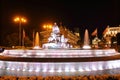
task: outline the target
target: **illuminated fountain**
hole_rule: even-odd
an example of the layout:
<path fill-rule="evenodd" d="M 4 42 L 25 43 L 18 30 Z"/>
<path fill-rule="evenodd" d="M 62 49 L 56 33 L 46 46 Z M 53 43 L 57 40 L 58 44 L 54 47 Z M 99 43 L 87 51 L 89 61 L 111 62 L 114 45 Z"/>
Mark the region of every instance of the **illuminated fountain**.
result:
<path fill-rule="evenodd" d="M 48 39 L 48 43 L 43 44 L 42 48 L 43 46 L 44 50 L 45 48 L 54 49 L 60 49 L 69 48 L 73 48 L 71 46 L 73 45 L 69 46 L 71 45 L 67 43 L 68 39 L 63 36 L 65 35 L 60 35 L 60 31 L 58 26 L 55 22 L 52 28 L 52 31 L 49 38 Z"/>
<path fill-rule="evenodd" d="M 40 42 L 39 35 L 38 31 L 35 36 L 34 46 L 33 49 L 41 49 L 40 46 Z"/>
<path fill-rule="evenodd" d="M 91 48 L 90 45 L 89 34 L 87 28 L 85 31 L 84 38 L 84 42 L 83 49 L 90 49 Z"/>
<path fill-rule="evenodd" d="M 8 75 L 9 73 L 12 75 L 34 75 L 40 75 L 44 76 L 53 75 L 79 75 L 84 72 L 102 71 L 105 70 L 111 69 L 120 68 L 120 58 L 119 53 L 114 50 L 116 49 L 90 49 L 89 43 L 88 30 L 85 31 L 85 39 L 83 49 L 77 49 L 71 48 L 67 46 L 66 45 L 67 40 L 63 37 L 65 36 L 59 36 L 59 34 L 55 34 L 59 32 L 59 28 L 58 27 L 54 29 L 49 38 L 49 42 L 43 45 L 41 50 L 40 46 L 39 48 L 39 35 L 37 31 L 36 36 L 34 49 L 9 49 L 5 49 L 4 52 L 0 53 L 0 70 L 5 70 L 5 71 L 1 73 Z M 87 49 L 86 47 L 87 45 Z M 57 39 L 59 40 L 56 40 Z M 59 42 L 56 42 L 57 41 Z"/>

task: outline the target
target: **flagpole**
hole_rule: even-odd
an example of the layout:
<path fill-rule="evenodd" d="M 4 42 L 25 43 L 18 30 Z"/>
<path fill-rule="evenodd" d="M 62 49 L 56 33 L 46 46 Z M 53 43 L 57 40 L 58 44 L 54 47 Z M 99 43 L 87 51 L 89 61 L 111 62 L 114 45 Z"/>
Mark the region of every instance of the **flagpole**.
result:
<path fill-rule="evenodd" d="M 34 45 L 34 41 L 35 31 L 33 29 L 33 47 Z"/>
<path fill-rule="evenodd" d="M 24 41 L 25 33 L 23 28 L 23 32 L 22 43 L 22 47 L 24 47 Z"/>

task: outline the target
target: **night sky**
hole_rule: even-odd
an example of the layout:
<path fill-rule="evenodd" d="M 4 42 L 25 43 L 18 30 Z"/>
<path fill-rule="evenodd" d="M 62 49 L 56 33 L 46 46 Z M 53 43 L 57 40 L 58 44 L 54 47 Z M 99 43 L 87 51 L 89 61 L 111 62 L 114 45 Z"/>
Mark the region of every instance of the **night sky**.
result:
<path fill-rule="evenodd" d="M 18 28 L 15 27 L 19 26 L 13 21 L 14 17 L 19 15 L 22 16 L 26 17 L 27 21 L 27 23 L 21 25 L 26 29 L 26 31 L 29 35 L 29 31 L 33 30 L 34 29 L 41 31 L 42 25 L 46 23 L 52 23 L 57 22 L 57 24 L 63 23 L 61 24 L 64 26 L 65 26 L 71 30 L 75 30 L 74 29 L 79 27 L 81 36 L 85 35 L 83 34 L 86 28 L 88 30 L 90 34 L 97 28 L 98 30 L 98 36 L 101 37 L 102 35 L 103 30 L 108 26 L 106 25 L 112 26 L 116 26 L 120 25 L 120 21 L 119 4 L 118 0 L 94 0 L 96 1 L 88 0 L 83 0 L 85 1 L 79 0 L 55 0 L 57 1 L 49 0 L 0 0 L 0 13 L 2 13 L 0 16 L 0 28 L 1 26 L 0 32 L 2 35 L 1 39 L 3 39 L 3 36 L 7 36 L 6 35 L 15 31 L 18 31 Z"/>

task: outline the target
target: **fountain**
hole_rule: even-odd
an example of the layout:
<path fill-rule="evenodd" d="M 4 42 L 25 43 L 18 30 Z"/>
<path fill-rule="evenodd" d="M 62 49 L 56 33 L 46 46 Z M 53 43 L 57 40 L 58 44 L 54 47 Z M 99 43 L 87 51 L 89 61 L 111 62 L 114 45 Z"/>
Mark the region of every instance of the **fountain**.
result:
<path fill-rule="evenodd" d="M 84 42 L 83 49 L 90 49 L 91 48 L 90 45 L 89 34 L 87 28 L 85 31 L 84 38 Z"/>
<path fill-rule="evenodd" d="M 37 31 L 35 37 L 34 45 L 33 49 L 42 49 L 40 47 L 40 43 L 39 34 Z"/>
<path fill-rule="evenodd" d="M 60 32 L 60 31 L 58 26 L 55 22 L 52 28 L 52 31 L 49 38 L 48 39 L 48 43 L 43 44 L 43 48 L 55 49 L 59 49 L 57 48 L 61 49 L 62 47 L 62 49 L 67 48 L 71 48 L 69 47 L 73 48 L 70 46 L 69 45 L 67 42 L 69 40 L 63 36 L 65 35 L 61 35 Z"/>
<path fill-rule="evenodd" d="M 84 44 L 83 49 L 75 49 L 71 48 L 66 45 L 67 40 L 62 34 L 60 37 L 59 32 L 59 27 L 57 26 L 55 26 L 49 38 L 48 39 L 48 43 L 44 44 L 43 43 L 42 49 L 40 48 L 39 43 L 39 35 L 37 31 L 36 36 L 34 49 L 6 49 L 1 53 L 0 54 L 0 70 L 6 70 L 0 74 L 3 74 L 10 75 L 7 73 L 10 73 L 12 75 L 34 75 L 40 75 L 44 76 L 53 75 L 79 75 L 85 71 L 86 72 L 101 71 L 111 69 L 120 68 L 120 58 L 119 53 L 114 50 L 116 49 L 90 49 L 89 42 L 88 30 L 86 28 L 84 40 Z M 87 45 L 87 49 L 86 47 Z"/>

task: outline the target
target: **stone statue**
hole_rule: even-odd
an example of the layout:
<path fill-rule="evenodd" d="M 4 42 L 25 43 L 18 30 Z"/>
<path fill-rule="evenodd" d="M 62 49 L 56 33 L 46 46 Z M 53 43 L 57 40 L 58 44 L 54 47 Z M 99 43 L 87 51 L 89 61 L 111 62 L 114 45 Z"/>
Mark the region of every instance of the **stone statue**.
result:
<path fill-rule="evenodd" d="M 58 26 L 55 22 L 52 29 L 52 32 L 56 34 L 60 33 L 60 31 Z"/>
<path fill-rule="evenodd" d="M 68 39 L 64 37 L 65 36 L 60 34 L 60 30 L 57 24 L 55 22 L 52 28 L 52 31 L 49 38 L 48 39 L 48 43 L 44 44 L 43 43 L 43 48 L 67 48 L 67 43 Z"/>

